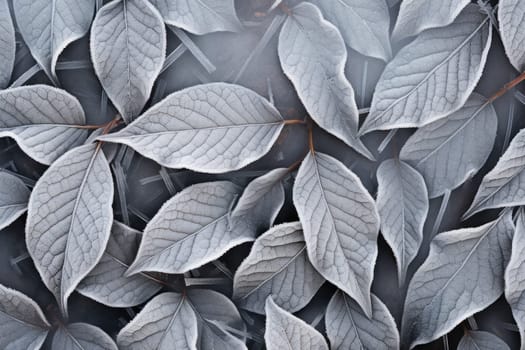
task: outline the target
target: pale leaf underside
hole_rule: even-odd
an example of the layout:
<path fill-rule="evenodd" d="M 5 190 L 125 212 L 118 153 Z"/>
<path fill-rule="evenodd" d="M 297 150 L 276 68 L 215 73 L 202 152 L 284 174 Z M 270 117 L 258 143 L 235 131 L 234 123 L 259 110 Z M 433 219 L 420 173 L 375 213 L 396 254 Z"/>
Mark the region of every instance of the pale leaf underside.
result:
<path fill-rule="evenodd" d="M 495 335 L 488 332 L 480 331 L 468 331 L 461 339 L 456 350 L 510 350 L 510 348 L 505 342 Z"/>
<path fill-rule="evenodd" d="M 118 350 L 116 345 L 109 335 L 108 335 L 98 327 L 84 323 L 73 323 L 58 328 L 53 336 L 52 349 L 57 350 Z"/>
<path fill-rule="evenodd" d="M 0 0 L 0 61 L 3 63 L 0 67 L 0 88 L 4 88 L 9 84 L 14 66 L 16 49 L 15 30 L 9 9 L 7 0 Z"/>
<path fill-rule="evenodd" d="M 11 224 L 27 210 L 27 205 L 29 198 L 30 192 L 25 185 L 22 180 L 13 175 L 4 172 L 0 172 L 0 230 Z"/>
<path fill-rule="evenodd" d="M 520 72 L 525 70 L 525 2 L 518 0 L 502 0 L 499 2 L 498 15 L 501 37 L 506 53 L 514 67 Z"/>

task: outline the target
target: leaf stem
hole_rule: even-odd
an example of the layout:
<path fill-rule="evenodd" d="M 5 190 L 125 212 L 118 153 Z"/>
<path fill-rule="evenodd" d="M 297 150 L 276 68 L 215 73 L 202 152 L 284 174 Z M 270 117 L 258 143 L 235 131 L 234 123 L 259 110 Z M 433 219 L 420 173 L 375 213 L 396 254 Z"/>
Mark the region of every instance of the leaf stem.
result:
<path fill-rule="evenodd" d="M 493 102 L 504 95 L 508 92 L 513 88 L 522 82 L 525 81 L 525 72 L 523 72 L 517 77 L 503 86 L 502 88 L 490 97 L 487 103 L 491 103 Z"/>
<path fill-rule="evenodd" d="M 289 119 L 291 120 L 286 120 L 284 121 L 284 125 L 292 125 L 301 124 L 303 125 L 307 123 L 303 120 L 297 119 Z"/>
<path fill-rule="evenodd" d="M 451 193 L 451 192 L 452 191 L 448 190 L 443 195 L 441 204 L 433 226 L 431 237 L 434 237 L 438 232 L 442 222 L 445 213 L 447 208 Z"/>
<path fill-rule="evenodd" d="M 310 152 L 313 154 L 315 153 L 314 141 L 313 134 L 313 127 L 312 122 L 309 118 L 307 122 L 308 132 L 308 143 Z"/>

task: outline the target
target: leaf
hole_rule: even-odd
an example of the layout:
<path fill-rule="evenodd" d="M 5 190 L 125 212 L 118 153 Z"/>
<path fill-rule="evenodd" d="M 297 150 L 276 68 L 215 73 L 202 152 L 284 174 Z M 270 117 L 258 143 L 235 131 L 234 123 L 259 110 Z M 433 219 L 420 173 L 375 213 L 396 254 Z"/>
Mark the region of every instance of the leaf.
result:
<path fill-rule="evenodd" d="M 81 38 L 88 32 L 94 14 L 95 6 L 95 0 L 17 0 L 12 3 L 19 30 L 33 57 L 46 73 L 53 81 L 57 80 L 55 70 L 59 55 L 71 43 Z"/>
<path fill-rule="evenodd" d="M 230 299 L 222 294 L 212 290 L 206 289 L 192 289 L 188 291 L 188 297 L 197 317 L 199 331 L 198 348 L 204 350 L 248 350 L 244 342 L 230 334 L 224 328 L 224 326 L 237 329 L 244 331 L 245 327 L 244 323 L 237 309 Z"/>
<path fill-rule="evenodd" d="M 231 248 L 248 241 L 254 240 L 255 233 L 243 226 L 233 225 L 230 219 L 230 209 L 234 200 L 240 194 L 240 189 L 231 182 L 219 181 L 193 185 L 180 192 L 164 204 L 152 220 L 147 225 L 135 260 L 127 271 L 127 276 L 145 271 L 152 271 L 172 274 L 177 273 L 183 273 L 201 266 L 218 258 Z"/>
<path fill-rule="evenodd" d="M 323 336 L 311 326 L 306 323 L 302 320 L 282 309 L 273 301 L 271 297 L 268 297 L 266 303 L 266 323 L 265 340 L 267 350 L 280 350 L 285 348 L 290 349 L 294 348 L 308 350 L 329 350 L 328 346 Z"/>
<path fill-rule="evenodd" d="M 132 321 L 122 329 L 118 335 L 117 340 L 120 350 L 139 350 L 148 349 L 167 350 L 172 349 L 183 350 L 188 349 L 197 350 L 197 332 L 198 332 L 196 316 L 186 296 L 180 294 L 171 292 L 161 294 L 152 299 Z"/>
<path fill-rule="evenodd" d="M 500 35 L 507 55 L 512 64 L 517 70 L 521 72 L 525 70 L 525 49 L 522 44 L 525 40 L 525 18 L 525 3 L 520 0 L 502 0 L 499 2 L 498 15 Z"/>
<path fill-rule="evenodd" d="M 283 71 L 293 84 L 298 95 L 310 116 L 322 128 L 343 141 L 358 152 L 372 160 L 373 156 L 357 136 L 359 117 L 353 89 L 350 83 L 345 77 L 344 68 L 347 58 L 347 52 L 342 36 L 334 25 L 324 19 L 320 11 L 316 6 L 306 2 L 302 2 L 292 9 L 280 32 L 278 47 L 278 53 Z"/>
<path fill-rule="evenodd" d="M 293 201 L 303 227 L 308 255 L 312 264 L 321 275 L 356 300 L 368 316 L 371 316 L 372 309 L 370 295 L 370 291 L 377 254 L 377 239 L 379 227 L 379 218 L 373 199 L 363 186 L 359 178 L 340 162 L 332 157 L 319 152 L 307 154 L 299 170 L 293 190 Z"/>
<path fill-rule="evenodd" d="M 479 81 L 485 65 L 492 38 L 492 29 L 489 17 L 483 14 L 476 5 L 472 4 L 465 8 L 452 24 L 445 27 L 425 31 L 412 42 L 400 50 L 392 61 L 388 63 L 378 82 L 373 98 L 370 112 L 360 131 L 362 135 L 375 130 L 386 130 L 396 128 L 420 127 L 447 116 L 463 106 Z"/>
<path fill-rule="evenodd" d="M 449 191 L 456 189 L 480 170 L 488 158 L 493 148 L 496 137 L 498 118 L 493 105 L 487 103 L 487 99 L 479 94 L 473 93 L 462 108 L 446 117 L 426 125 L 417 130 L 407 141 L 401 150 L 400 158 L 415 167 L 423 176 L 428 187 L 430 198 L 438 197 Z"/>
<path fill-rule="evenodd" d="M 510 348 L 505 342 L 495 335 L 488 332 L 480 331 L 467 331 L 459 342 L 457 350 L 491 350 L 495 349 L 502 350 L 510 350 Z"/>
<path fill-rule="evenodd" d="M 16 49 L 15 30 L 11 17 L 7 0 L 0 0 L 0 59 L 2 63 L 0 70 L 0 88 L 5 88 L 9 84 L 14 66 Z"/>
<path fill-rule="evenodd" d="M 28 200 L 29 200 L 30 192 L 25 185 L 24 182 L 17 177 L 4 172 L 0 172 L 0 230 L 1 230 L 8 226 L 24 213 L 26 212 Z"/>
<path fill-rule="evenodd" d="M 364 55 L 376 58 L 385 61 L 389 61 L 392 55 L 389 32 L 390 28 L 390 16 L 388 7 L 385 0 L 311 0 L 310 2 L 319 7 L 322 11 L 326 19 L 335 25 L 339 30 L 346 44 L 360 53 Z"/>
<path fill-rule="evenodd" d="M 19 349 L 36 350 L 40 349 L 51 327 L 40 308 L 32 299 L 17 291 L 0 285 L 0 348 L 8 350 L 15 350 Z"/>
<path fill-rule="evenodd" d="M 404 162 L 397 160 L 391 159 L 383 162 L 379 167 L 377 173 L 378 185 L 377 204 L 381 225 L 381 232 L 386 241 L 393 251 L 398 267 L 398 278 L 400 286 L 404 284 L 409 265 L 417 255 L 423 239 L 423 229 L 429 208 L 428 195 L 424 179 L 417 171 Z"/>
<path fill-rule="evenodd" d="M 457 18 L 460 13 L 471 1 L 469 0 L 445 0 L 438 2 L 431 0 L 403 0 L 401 4 L 398 17 L 392 35 L 395 40 L 399 40 L 413 36 L 415 36 L 428 29 L 442 27 L 449 25 Z"/>
<path fill-rule="evenodd" d="M 71 148 L 82 144 L 87 138 L 88 130 L 80 128 L 85 124 L 84 112 L 77 99 L 65 91 L 44 85 L 33 85 L 4 90 L 0 92 L 0 137 L 10 137 L 14 139 L 25 153 L 38 162 L 49 165 Z"/>
<path fill-rule="evenodd" d="M 479 227 L 461 229 L 438 234 L 432 241 L 429 254 L 426 260 L 415 273 L 410 283 L 406 297 L 402 327 L 402 338 L 404 344 L 410 345 L 410 350 L 417 345 L 428 343 L 448 333 L 467 318 L 484 309 L 497 300 L 503 292 L 503 284 L 504 270 L 509 258 L 512 237 L 514 228 L 510 211 L 496 220 Z"/>
<path fill-rule="evenodd" d="M 93 350 L 118 350 L 116 345 L 110 337 L 98 327 L 84 323 L 73 323 L 66 326 L 60 326 L 55 333 L 53 338 L 52 349 L 55 350 L 82 350 L 86 349 Z"/>
<path fill-rule="evenodd" d="M 523 250 L 525 246 L 525 214 L 522 209 L 518 215 L 516 222 L 516 229 L 513 237 L 511 254 L 505 273 L 505 296 L 511 308 L 514 318 L 519 329 L 522 344 L 521 349 L 525 349 L 525 288 L 523 284 L 525 268 L 525 257 L 523 254 Z"/>
<path fill-rule="evenodd" d="M 105 251 L 97 266 L 91 271 L 77 287 L 77 291 L 86 296 L 98 302 L 111 307 L 117 307 L 121 308 L 132 307 L 143 303 L 149 299 L 163 287 L 152 279 L 145 275 L 136 275 L 128 277 L 124 276 L 129 266 L 135 257 L 138 249 L 141 233 L 115 220 L 113 224 L 110 237 Z"/>
<path fill-rule="evenodd" d="M 99 10 L 93 22 L 91 31 L 90 50 L 95 71 L 106 93 L 124 119 L 128 123 L 138 116 L 144 107 L 150 96 L 153 85 L 163 66 L 166 52 L 166 34 L 165 27 L 160 14 L 147 0 L 113 0 Z"/>
<path fill-rule="evenodd" d="M 152 159 L 163 166 L 173 168 L 186 168 L 200 172 L 219 173 L 239 169 L 259 159 L 269 151 L 285 124 L 278 111 L 266 100 L 252 91 L 240 86 L 223 83 L 212 83 L 192 87 L 173 93 L 150 109 L 134 122 L 119 132 L 99 138 L 106 141 L 122 143 L 131 147 L 144 156 Z"/>
<path fill-rule="evenodd" d="M 395 321 L 386 306 L 374 295 L 372 295 L 372 318 L 368 318 L 361 310 L 359 306 L 345 294 L 338 290 L 331 299 L 326 310 L 325 323 L 332 350 L 386 350 L 399 349 L 399 336 Z"/>
<path fill-rule="evenodd" d="M 480 211 L 488 209 L 516 206 L 525 204 L 525 189 L 523 185 L 525 178 L 525 130 L 521 130 L 514 138 L 495 166 L 490 172 L 486 174 L 481 183 L 470 207 L 462 217 L 467 218 Z"/>
<path fill-rule="evenodd" d="M 113 217 L 112 204 L 114 191 L 110 168 L 104 155 L 97 143 L 78 147 L 66 153 L 51 165 L 35 185 L 28 204 L 28 215 L 26 227 L 26 242 L 29 253 L 44 283 L 54 295 L 64 315 L 67 315 L 67 300 L 78 284 L 95 266 L 101 258 L 109 238 Z"/>
<path fill-rule="evenodd" d="M 199 35 L 220 31 L 227 31 L 236 32 L 241 30 L 242 26 L 236 14 L 234 0 L 176 0 L 172 1 L 160 0 L 151 0 L 151 3 L 156 6 L 167 24 L 175 26 Z"/>
<path fill-rule="evenodd" d="M 302 228 L 300 222 L 294 222 L 275 226 L 256 240 L 249 254 L 238 268 L 235 274 L 233 289 L 233 298 L 240 307 L 255 313 L 264 314 L 265 302 L 270 295 L 277 305 L 290 312 L 295 312 L 307 305 L 317 292 L 325 280 L 314 268 L 308 259 Z"/>

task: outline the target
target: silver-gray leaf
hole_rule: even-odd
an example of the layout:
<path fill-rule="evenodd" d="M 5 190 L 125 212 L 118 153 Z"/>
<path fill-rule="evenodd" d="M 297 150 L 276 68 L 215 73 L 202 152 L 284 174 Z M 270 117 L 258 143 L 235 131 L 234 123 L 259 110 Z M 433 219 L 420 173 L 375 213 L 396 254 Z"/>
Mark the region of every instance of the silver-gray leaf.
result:
<path fill-rule="evenodd" d="M 183 273 L 201 266 L 218 258 L 231 248 L 238 245 L 255 239 L 255 233 L 240 222 L 240 226 L 234 225 L 230 218 L 230 213 L 233 201 L 240 195 L 240 189 L 231 182 L 219 181 L 197 184 L 185 189 L 166 202 L 146 227 L 136 258 L 128 270 L 127 275 L 148 271 L 167 273 Z"/>
<path fill-rule="evenodd" d="M 387 308 L 378 297 L 372 294 L 372 318 L 368 318 L 354 301 L 341 291 L 337 291 L 331 299 L 326 310 L 325 323 L 328 336 L 332 350 L 394 350 L 399 349 L 399 336 L 395 321 Z"/>
<path fill-rule="evenodd" d="M 264 315 L 266 298 L 271 295 L 275 303 L 289 312 L 295 312 L 307 305 L 325 281 L 323 277 L 317 272 L 308 259 L 302 228 L 299 222 L 277 225 L 259 237 L 255 242 L 249 254 L 236 271 L 233 288 L 233 298 L 241 308 Z"/>
<path fill-rule="evenodd" d="M 370 292 L 376 258 L 378 253 L 377 242 L 379 227 L 379 218 L 374 201 L 361 182 L 359 178 L 337 159 L 319 152 L 307 154 L 298 172 L 293 191 L 293 200 L 303 227 L 308 255 L 312 264 L 321 275 L 356 300 L 369 317 L 372 311 Z"/>
<path fill-rule="evenodd" d="M 456 350 L 510 350 L 510 348 L 503 340 L 491 333 L 482 331 L 467 331 L 460 341 Z"/>
<path fill-rule="evenodd" d="M 316 330 L 302 320 L 282 309 L 273 301 L 271 297 L 268 297 L 266 303 L 266 320 L 265 341 L 267 350 L 297 349 L 306 350 L 328 350 L 329 348 L 323 336 Z"/>
<path fill-rule="evenodd" d="M 234 32 L 242 30 L 242 26 L 236 14 L 234 0 L 150 0 L 152 4 L 156 6 L 167 24 L 175 26 L 199 35 L 220 31 L 229 31 Z"/>
<path fill-rule="evenodd" d="M 0 285 L 0 347 L 5 350 L 38 350 L 42 345 L 51 327 L 40 308 L 32 299 L 17 291 Z"/>
<path fill-rule="evenodd" d="M 361 129 L 360 133 L 397 128 L 419 127 L 446 116 L 462 107 L 479 81 L 485 65 L 492 38 L 492 27 L 488 16 L 482 13 L 477 5 L 469 4 L 451 25 L 425 31 L 412 42 L 400 50 L 391 62 L 390 61 L 379 79 L 373 98 L 370 112 Z"/>
<path fill-rule="evenodd" d="M 206 289 L 191 289 L 187 291 L 188 297 L 197 317 L 199 331 L 198 348 L 202 350 L 247 350 L 245 343 L 229 333 L 226 328 L 231 328 L 245 331 L 245 325 L 236 307 L 231 300 L 222 294 L 212 290 Z"/>
<path fill-rule="evenodd" d="M 388 5 L 385 0 L 311 0 L 311 2 L 319 7 L 322 11 L 326 19 L 337 26 L 347 45 L 364 55 L 380 59 L 384 61 L 389 61 L 392 55 L 389 32 L 390 28 L 390 17 Z"/>
<path fill-rule="evenodd" d="M 0 92 L 0 137 L 10 137 L 14 139 L 23 151 L 38 162 L 49 165 L 71 148 L 81 144 L 87 139 L 88 131 L 79 127 L 85 124 L 84 112 L 78 100 L 67 92 L 45 85 L 33 85 L 4 90 Z"/>
<path fill-rule="evenodd" d="M 241 86 L 222 83 L 212 83 L 192 87 L 173 93 L 150 109 L 134 122 L 119 132 L 100 138 L 107 141 L 122 143 L 131 147 L 144 156 L 152 159 L 164 166 L 172 168 L 186 168 L 200 172 L 218 173 L 239 169 L 262 157 L 269 151 L 285 124 L 278 111 L 266 100 L 252 91 Z"/>
<path fill-rule="evenodd" d="M 60 326 L 56 331 L 53 337 L 52 348 L 54 350 L 118 350 L 116 344 L 106 333 L 96 326 L 84 323 L 73 323 L 66 326 Z"/>
<path fill-rule="evenodd" d="M 95 71 L 106 93 L 126 122 L 130 122 L 140 114 L 150 96 L 154 82 L 161 70 L 165 60 L 166 46 L 166 32 L 162 17 L 155 7 L 146 0 L 115 0 L 108 3 L 99 10 L 93 23 L 91 31 L 90 50 Z"/>
<path fill-rule="evenodd" d="M 427 29 L 446 26 L 452 23 L 460 13 L 471 1 L 469 0 L 443 0 L 438 2 L 431 0 L 404 0 L 401 4 L 398 17 L 392 35 L 395 40 L 400 40 L 409 37 L 417 35 Z"/>
<path fill-rule="evenodd" d="M 524 284 L 525 268 L 525 257 L 523 253 L 525 246 L 525 213 L 521 210 L 517 218 L 515 231 L 512 243 L 512 250 L 509 262 L 505 272 L 505 293 L 506 299 L 511 307 L 512 312 L 520 333 L 521 341 L 521 349 L 525 350 L 525 288 Z"/>
<path fill-rule="evenodd" d="M 499 25 L 501 37 L 508 58 L 516 69 L 521 72 L 525 70 L 525 48 L 523 44 L 525 41 L 525 3 L 521 0 L 502 0 L 499 2 L 498 15 Z"/>
<path fill-rule="evenodd" d="M 279 58 L 284 72 L 292 82 L 303 104 L 311 117 L 319 126 L 340 139 L 371 160 L 373 156 L 357 136 L 358 121 L 359 117 L 353 89 L 350 83 L 345 76 L 344 69 L 347 58 L 347 52 L 342 36 L 334 25 L 324 19 L 319 9 L 313 4 L 303 2 L 292 9 L 280 32 L 278 47 Z"/>
<path fill-rule="evenodd" d="M 68 152 L 53 163 L 37 182 L 32 192 L 28 206 L 28 217 L 26 227 L 26 242 L 29 253 L 44 283 L 55 296 L 62 312 L 67 316 L 67 300 L 78 284 L 96 265 L 101 258 L 108 242 L 113 218 L 112 206 L 114 189 L 110 168 L 104 155 L 97 143 L 78 147 Z"/>
<path fill-rule="evenodd" d="M 377 200 L 377 206 L 381 223 L 381 232 L 386 241 L 393 251 L 398 267 L 398 278 L 400 286 L 404 284 L 408 267 L 419 251 L 423 238 L 423 229 L 429 208 L 427 189 L 423 177 L 415 170 L 403 161 L 391 159 L 383 162 L 377 170 L 378 189 Z"/>
<path fill-rule="evenodd" d="M 2 65 L 0 68 L 0 88 L 5 88 L 10 82 L 14 65 L 16 49 L 15 31 L 12 19 L 11 17 L 7 0 L 0 0 L 0 58 Z"/>
<path fill-rule="evenodd" d="M 0 172 L 0 230 L 1 230 L 8 226 L 24 213 L 27 209 L 27 205 L 29 200 L 30 192 L 22 180 L 15 176 L 4 172 Z"/>
<path fill-rule="evenodd" d="M 120 222 L 114 221 L 111 232 L 111 235 L 104 253 L 98 264 L 83 280 L 77 287 L 77 291 L 86 296 L 98 302 L 111 307 L 123 308 L 135 306 L 143 303 L 157 293 L 163 286 L 146 275 L 141 274 L 125 277 L 125 273 L 134 259 L 139 245 L 141 233 L 131 228 Z"/>
<path fill-rule="evenodd" d="M 181 350 L 197 350 L 198 329 L 197 318 L 186 296 L 176 293 L 169 292 L 161 294 L 152 299 L 131 322 L 122 329 L 118 335 L 117 340 L 120 350 L 143 350 L 147 349 L 168 350 L 174 349 Z"/>
<path fill-rule="evenodd" d="M 496 138 L 498 118 L 493 105 L 487 103 L 487 99 L 479 94 L 473 93 L 462 108 L 446 117 L 426 125 L 417 130 L 407 141 L 401 150 L 400 158 L 415 167 L 423 176 L 428 187 L 430 198 L 438 197 L 458 187 L 480 170 L 490 155 Z"/>
<path fill-rule="evenodd" d="M 525 129 L 517 134 L 512 141 L 493 169 L 485 175 L 479 187 L 475 197 L 470 207 L 464 215 L 464 219 L 480 211 L 488 209 L 524 205 L 525 201 Z"/>
<path fill-rule="evenodd" d="M 512 213 L 509 211 L 496 220 L 479 227 L 462 229 L 441 233 L 433 239 L 428 257 L 414 275 L 410 283 L 406 297 L 402 327 L 402 339 L 404 344 L 412 348 L 420 344 L 428 343 L 446 334 L 467 318 L 484 309 L 497 300 L 503 292 L 504 278 L 504 270 L 509 258 L 514 227 L 512 220 Z"/>

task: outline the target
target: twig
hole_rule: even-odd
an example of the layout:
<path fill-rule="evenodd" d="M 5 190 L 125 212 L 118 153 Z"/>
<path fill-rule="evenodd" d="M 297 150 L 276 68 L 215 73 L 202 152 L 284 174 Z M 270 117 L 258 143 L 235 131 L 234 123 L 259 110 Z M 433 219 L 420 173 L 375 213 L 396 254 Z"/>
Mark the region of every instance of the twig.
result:
<path fill-rule="evenodd" d="M 171 30 L 179 39 L 193 55 L 206 70 L 210 74 L 216 71 L 216 67 L 213 64 L 207 57 L 204 53 L 193 41 L 184 31 L 178 28 L 172 26 L 168 26 Z"/>
<path fill-rule="evenodd" d="M 451 190 L 446 190 L 446 191 L 443 196 L 439 211 L 436 217 L 433 227 L 431 237 L 434 237 L 438 232 L 442 222 L 444 215 L 446 211 L 451 194 Z"/>

